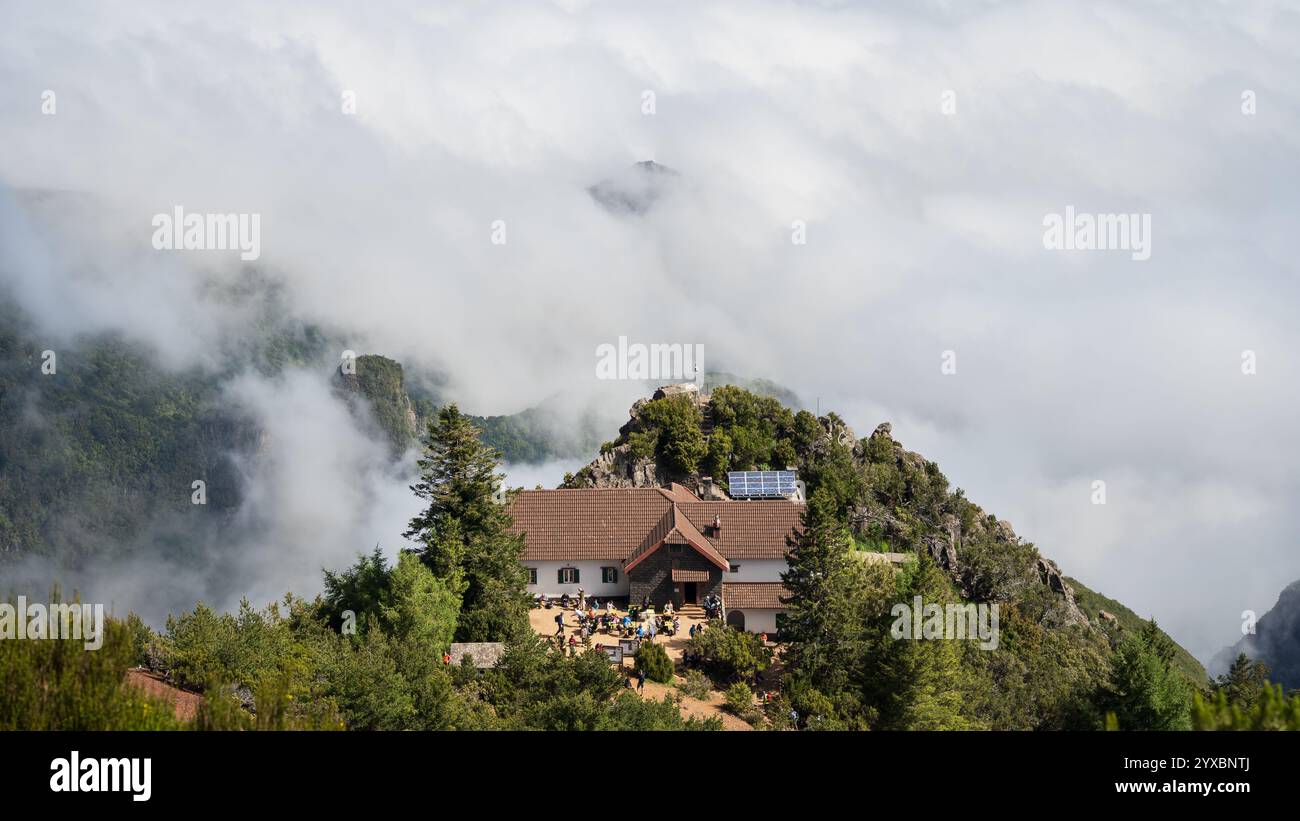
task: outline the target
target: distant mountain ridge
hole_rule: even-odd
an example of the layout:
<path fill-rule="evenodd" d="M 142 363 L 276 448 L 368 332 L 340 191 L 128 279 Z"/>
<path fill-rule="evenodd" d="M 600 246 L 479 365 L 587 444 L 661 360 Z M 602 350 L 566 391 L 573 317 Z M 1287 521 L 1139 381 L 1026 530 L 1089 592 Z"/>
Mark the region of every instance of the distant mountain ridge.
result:
<path fill-rule="evenodd" d="M 1242 653 L 1255 660 L 1263 661 L 1268 667 L 1270 680 L 1281 685 L 1287 690 L 1300 690 L 1300 579 L 1282 590 L 1275 605 L 1257 620 L 1254 635 L 1246 635 L 1235 644 L 1220 651 L 1211 662 L 1211 670 L 1217 673 L 1226 671 L 1234 659 Z"/>

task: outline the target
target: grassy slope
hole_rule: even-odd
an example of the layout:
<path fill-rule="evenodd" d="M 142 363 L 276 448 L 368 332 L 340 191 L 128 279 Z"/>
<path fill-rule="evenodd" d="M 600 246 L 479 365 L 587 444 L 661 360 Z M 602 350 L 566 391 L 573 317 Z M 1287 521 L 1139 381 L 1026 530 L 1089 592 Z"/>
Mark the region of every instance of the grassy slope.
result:
<path fill-rule="evenodd" d="M 1094 591 L 1074 578 L 1066 577 L 1067 583 L 1073 588 L 1078 606 L 1092 619 L 1096 621 L 1098 610 L 1104 610 L 1114 615 L 1120 627 L 1127 631 L 1139 631 L 1146 620 L 1121 603 Z M 1203 684 L 1208 677 L 1204 667 L 1184 648 L 1174 642 L 1176 649 L 1175 663 L 1180 670 L 1198 685 Z"/>

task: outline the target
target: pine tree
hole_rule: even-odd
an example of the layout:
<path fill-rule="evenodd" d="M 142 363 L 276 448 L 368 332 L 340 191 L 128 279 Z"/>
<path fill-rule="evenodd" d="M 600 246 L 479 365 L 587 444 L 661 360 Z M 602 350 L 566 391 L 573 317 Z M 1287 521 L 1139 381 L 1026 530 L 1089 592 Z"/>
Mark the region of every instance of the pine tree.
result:
<path fill-rule="evenodd" d="M 325 589 L 322 599 L 321 612 L 327 619 L 331 629 L 339 631 L 343 623 L 343 613 L 350 610 L 356 616 L 358 625 L 365 625 L 364 615 L 377 613 L 382 597 L 389 587 L 390 569 L 381 549 L 377 545 L 369 556 L 359 555 L 355 564 L 350 568 L 337 573 L 328 570 L 324 571 Z"/>
<path fill-rule="evenodd" d="M 888 640 L 873 675 L 873 680 L 865 689 L 879 702 L 880 727 L 887 729 L 920 730 L 959 730 L 984 728 L 984 722 L 975 720 L 969 707 L 975 682 L 974 673 L 963 665 L 961 641 L 951 638 L 912 638 Z M 951 582 L 937 566 L 928 553 L 923 551 L 911 571 L 900 578 L 897 597 L 899 602 L 910 608 L 915 596 L 920 596 L 924 604 L 945 607 L 960 600 Z"/>
<path fill-rule="evenodd" d="M 384 594 L 380 610 L 383 621 L 393 637 L 400 641 L 420 643 L 441 654 L 451 642 L 454 635 L 460 602 L 453 591 L 412 553 L 400 554 L 397 566 L 391 571 L 389 588 Z"/>
<path fill-rule="evenodd" d="M 481 443 L 479 429 L 452 404 L 441 409 L 426 431 L 423 458 L 419 460 L 420 480 L 410 489 L 429 504 L 425 510 L 411 520 L 405 536 L 421 541 L 420 558 L 452 591 L 462 595 L 462 608 L 455 636 L 462 641 L 495 641 L 508 639 L 527 629 L 526 569 L 522 566 L 523 538 L 510 532 L 513 523 L 504 501 L 497 498 L 497 489 L 506 478 L 497 472 L 499 453 Z"/>
<path fill-rule="evenodd" d="M 1250 710 L 1269 687 L 1269 669 L 1263 661 L 1251 660 L 1245 653 L 1239 653 L 1227 673 L 1216 679 L 1214 688 L 1217 693 L 1222 693 L 1229 703 L 1243 710 Z"/>
<path fill-rule="evenodd" d="M 1116 649 L 1109 686 L 1103 700 L 1116 725 L 1122 730 L 1181 730 L 1190 728 L 1191 688 L 1172 664 L 1173 646 L 1152 621 L 1147 623 L 1141 631 L 1126 636 Z"/>
<path fill-rule="evenodd" d="M 782 637 L 789 642 L 783 658 L 787 668 L 823 692 L 830 693 L 843 687 L 847 681 L 853 642 L 864 626 L 854 606 L 854 591 L 858 589 L 858 572 L 862 564 L 851 555 L 852 538 L 836 516 L 832 496 L 819 490 L 810 499 L 802 515 L 800 529 L 788 538 L 788 569 L 781 576 L 789 595 L 782 600 L 788 607 L 782 629 Z"/>

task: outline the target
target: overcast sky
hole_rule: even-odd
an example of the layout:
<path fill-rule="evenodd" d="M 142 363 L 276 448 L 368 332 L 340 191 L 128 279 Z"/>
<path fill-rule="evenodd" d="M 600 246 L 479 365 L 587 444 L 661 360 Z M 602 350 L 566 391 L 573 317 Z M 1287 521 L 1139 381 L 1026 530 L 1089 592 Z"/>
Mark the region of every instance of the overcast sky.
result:
<path fill-rule="evenodd" d="M 463 405 L 478 413 L 512 413 L 556 392 L 594 393 L 594 347 L 617 339 L 704 344 L 707 364 L 777 381 L 845 416 L 861 436 L 888 419 L 898 440 L 938 462 L 953 483 L 1084 582 L 1159 621 L 1202 659 L 1238 637 L 1242 609 L 1266 610 L 1300 570 L 1297 286 L 1294 243 L 1300 194 L 1300 13 L 1289 3 L 761 3 L 262 3 L 0 4 L 0 182 L 6 188 L 87 192 L 104 208 L 37 237 L 8 205 L 4 275 L 52 334 L 118 327 L 155 345 L 177 365 L 204 360 L 222 320 L 196 296 L 194 258 L 152 249 L 152 215 L 173 209 L 261 214 L 261 266 L 284 277 L 300 314 L 357 333 L 359 348 L 446 370 Z M 1080 212 L 1150 214 L 1152 252 L 1045 250 L 1043 218 L 1069 206 Z M 680 171 L 645 215 L 612 215 L 585 190 L 648 158 Z M 239 402 L 310 419 L 317 385 L 234 385 Z M 346 499 L 350 457 L 300 468 L 334 473 Z M 1092 504 L 1094 480 L 1106 481 L 1106 505 Z M 505 221 L 506 244 L 491 243 L 493 221 Z M 1257 373 L 1241 373 L 1245 350 L 1255 351 Z M 941 373 L 943 352 L 955 352 L 956 373 Z M 55 92 L 56 113 L 41 113 L 44 91 Z M 806 224 L 806 245 L 791 242 L 796 220 Z M 351 522 L 364 541 L 374 516 Z M 355 114 L 342 111 L 343 92 L 354 92 Z M 401 527 L 401 504 L 380 508 Z M 291 449 L 277 470 L 298 469 Z"/>

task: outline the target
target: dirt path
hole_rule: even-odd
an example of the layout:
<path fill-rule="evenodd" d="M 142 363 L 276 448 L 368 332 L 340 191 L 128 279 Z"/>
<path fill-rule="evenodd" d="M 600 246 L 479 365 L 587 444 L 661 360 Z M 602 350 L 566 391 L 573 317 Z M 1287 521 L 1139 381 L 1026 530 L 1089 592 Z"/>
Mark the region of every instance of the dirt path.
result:
<path fill-rule="evenodd" d="M 686 696 L 671 685 L 659 684 L 647 680 L 642 694 L 644 698 L 660 701 L 669 693 L 681 699 L 681 711 L 684 717 L 711 718 L 720 718 L 723 729 L 731 731 L 750 731 L 754 729 L 751 725 L 723 708 L 725 700 L 719 691 L 710 691 L 708 702 Z M 683 680 L 680 676 L 675 676 L 675 680 L 678 684 Z"/>

